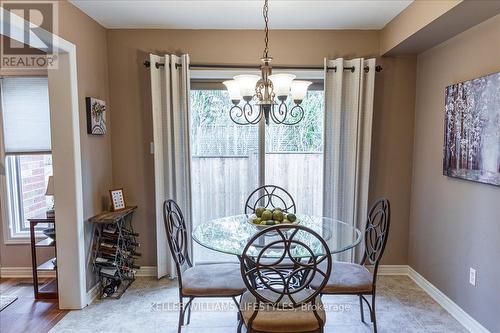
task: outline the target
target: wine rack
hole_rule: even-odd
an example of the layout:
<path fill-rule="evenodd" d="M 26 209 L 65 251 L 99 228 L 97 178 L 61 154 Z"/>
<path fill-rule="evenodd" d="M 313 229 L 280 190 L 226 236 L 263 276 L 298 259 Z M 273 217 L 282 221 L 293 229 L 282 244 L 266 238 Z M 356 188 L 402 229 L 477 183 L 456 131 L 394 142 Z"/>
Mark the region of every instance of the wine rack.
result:
<path fill-rule="evenodd" d="M 93 225 L 93 257 L 92 255 L 93 269 L 99 279 L 100 291 L 99 298 L 112 298 L 119 299 L 132 283 L 135 279 L 136 272 L 140 267 L 135 264 L 135 260 L 142 255 L 138 251 L 139 244 L 138 241 L 138 234 L 133 231 L 132 220 L 133 213 L 137 207 L 133 206 L 119 211 L 111 212 L 104 212 L 93 217 L 89 220 Z"/>

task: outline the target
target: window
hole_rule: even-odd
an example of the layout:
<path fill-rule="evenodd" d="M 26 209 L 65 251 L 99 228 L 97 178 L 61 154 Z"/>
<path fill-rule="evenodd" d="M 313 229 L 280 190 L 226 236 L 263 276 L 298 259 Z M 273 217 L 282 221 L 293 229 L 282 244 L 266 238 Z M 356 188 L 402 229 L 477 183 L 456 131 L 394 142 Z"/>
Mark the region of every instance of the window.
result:
<path fill-rule="evenodd" d="M 311 90 L 302 104 L 305 114 L 300 123 L 292 126 L 271 123 L 266 127 L 265 138 L 266 143 L 265 162 L 265 183 L 281 186 L 289 192 L 294 199 L 300 213 L 318 216 L 322 216 L 323 196 L 323 140 L 324 106 L 324 90 Z M 288 111 L 294 106 L 289 97 L 288 102 Z"/>
<path fill-rule="evenodd" d="M 191 166 L 193 227 L 202 221 L 220 217 L 241 214 L 243 208 L 242 204 L 250 192 L 258 186 L 258 126 L 240 126 L 233 123 L 226 112 L 232 107 L 226 90 L 211 89 L 197 90 L 191 88 Z M 229 261 L 234 260 L 231 256 L 208 250 L 195 243 L 193 253 L 195 262 L 206 261 Z"/>
<path fill-rule="evenodd" d="M 52 198 L 45 196 L 49 176 L 52 175 L 52 163 L 50 133 L 50 119 L 48 93 L 48 81 L 46 77 L 4 77 L 0 79 L 1 115 L 1 162 L 6 173 L 1 175 L 2 195 L 1 207 L 4 224 L 4 233 L 7 243 L 29 237 L 29 225 L 26 219 L 45 217 L 46 210 L 52 206 Z M 43 224 L 39 226 L 39 230 L 44 228 Z M 43 236 L 39 231 L 38 235 Z"/>
<path fill-rule="evenodd" d="M 264 183 L 281 186 L 288 190 L 295 200 L 300 213 L 322 216 L 323 194 L 323 146 L 324 94 L 321 82 L 317 78 L 323 75 L 322 71 L 317 74 L 316 81 L 302 105 L 305 111 L 305 116 L 299 124 L 291 126 L 269 123 L 264 131 L 259 132 L 259 125 L 237 125 L 230 120 L 229 113 L 232 104 L 226 91 L 220 80 L 204 77 L 205 81 L 193 79 L 191 87 L 191 160 L 193 227 L 205 220 L 243 213 L 244 203 L 250 193 L 259 186 L 259 166 L 264 165 L 265 175 Z M 195 243 L 193 254 L 194 262 L 233 260 L 232 256 L 227 256 L 204 248 Z M 289 111 L 293 105 L 289 97 L 288 102 Z M 265 141 L 265 151 L 263 145 L 259 145 L 259 141 Z M 311 79 L 311 77 L 301 77 L 301 79 Z M 232 74 L 222 74 L 226 77 Z"/>

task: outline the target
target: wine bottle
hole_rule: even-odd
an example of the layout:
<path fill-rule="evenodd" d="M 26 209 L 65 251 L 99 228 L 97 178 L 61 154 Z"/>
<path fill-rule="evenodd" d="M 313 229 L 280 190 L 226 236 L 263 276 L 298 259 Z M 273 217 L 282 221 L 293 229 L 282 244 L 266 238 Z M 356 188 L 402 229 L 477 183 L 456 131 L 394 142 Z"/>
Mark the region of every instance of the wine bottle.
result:
<path fill-rule="evenodd" d="M 115 227 L 115 226 L 111 226 L 103 229 L 103 234 L 113 234 L 118 235 L 118 228 Z M 137 237 L 139 236 L 139 234 L 125 228 L 123 228 L 121 229 L 122 235 Z"/>
<path fill-rule="evenodd" d="M 106 258 L 102 257 L 97 257 L 94 262 L 95 262 L 96 265 L 98 265 L 106 267 L 111 267 L 116 265 L 116 264 L 113 259 Z"/>
<path fill-rule="evenodd" d="M 116 248 L 111 248 L 104 246 L 100 246 L 99 248 L 99 252 L 102 253 L 106 253 L 106 254 L 114 256 L 116 252 Z"/>
<path fill-rule="evenodd" d="M 137 258 L 142 256 L 142 254 L 138 252 L 137 252 L 134 250 L 124 250 L 126 251 L 121 251 L 123 254 L 129 257 L 132 257 Z"/>
<path fill-rule="evenodd" d="M 123 262 L 122 266 L 113 261 L 99 257 L 97 258 L 96 259 L 95 264 L 100 267 L 112 268 L 116 267 L 124 271 L 129 271 L 136 270 L 140 269 L 140 266 L 138 266 L 133 263 L 129 262 Z"/>
<path fill-rule="evenodd" d="M 131 240 L 126 238 L 122 238 L 120 241 L 118 238 L 114 238 L 116 239 L 104 237 L 101 239 L 101 243 L 111 244 L 114 245 L 118 243 L 120 243 L 125 246 L 128 247 L 138 247 L 141 245 L 133 240 Z"/>
<path fill-rule="evenodd" d="M 114 267 L 103 267 L 99 270 L 99 274 L 102 276 L 104 276 L 108 277 L 113 278 L 117 276 L 118 270 Z"/>
<path fill-rule="evenodd" d="M 126 234 L 130 236 L 137 237 L 139 236 L 139 234 L 132 231 L 133 230 L 127 230 L 129 229 L 122 228 L 122 233 Z"/>
<path fill-rule="evenodd" d="M 116 244 L 102 243 L 101 242 L 99 250 L 104 253 L 113 254 L 118 250 L 121 254 L 129 256 L 135 256 L 140 257 L 141 255 L 142 254 L 135 251 L 135 247 L 117 246 Z"/>
<path fill-rule="evenodd" d="M 112 279 L 103 289 L 103 297 L 108 297 L 114 294 L 117 290 L 121 283 L 121 280 L 117 279 Z"/>
<path fill-rule="evenodd" d="M 119 234 L 117 233 L 102 233 L 102 238 L 104 238 L 112 240 L 116 240 L 119 238 Z M 121 236 L 121 238 L 126 240 L 135 241 L 135 238 L 137 237 L 127 234 L 128 233 L 123 233 Z"/>

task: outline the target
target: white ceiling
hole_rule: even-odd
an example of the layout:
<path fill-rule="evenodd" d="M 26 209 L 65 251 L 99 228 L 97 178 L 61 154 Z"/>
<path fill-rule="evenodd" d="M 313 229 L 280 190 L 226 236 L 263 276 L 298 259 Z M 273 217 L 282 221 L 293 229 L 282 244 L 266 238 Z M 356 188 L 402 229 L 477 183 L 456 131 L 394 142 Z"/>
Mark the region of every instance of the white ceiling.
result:
<path fill-rule="evenodd" d="M 106 28 L 158 28 L 181 29 L 263 29 L 262 9 L 263 0 L 186 0 L 182 1 L 174 0 L 153 1 L 149 0 L 69 0 L 75 5 Z M 381 29 L 412 2 L 412 0 L 280 0 L 269 0 L 269 6 L 270 28 L 275 29 Z"/>

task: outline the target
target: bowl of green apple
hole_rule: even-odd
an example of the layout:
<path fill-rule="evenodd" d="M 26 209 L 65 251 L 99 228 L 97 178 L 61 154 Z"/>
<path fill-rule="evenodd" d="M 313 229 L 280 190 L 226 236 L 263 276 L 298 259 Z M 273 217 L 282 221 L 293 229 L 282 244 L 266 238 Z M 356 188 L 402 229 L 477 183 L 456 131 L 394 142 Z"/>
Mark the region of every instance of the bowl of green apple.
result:
<path fill-rule="evenodd" d="M 289 213 L 284 212 L 281 208 L 277 208 L 269 209 L 262 207 L 256 207 L 255 213 L 249 216 L 248 223 L 260 229 L 264 229 L 272 226 L 279 225 L 284 225 L 288 224 L 295 225 L 300 223 L 295 214 Z"/>

